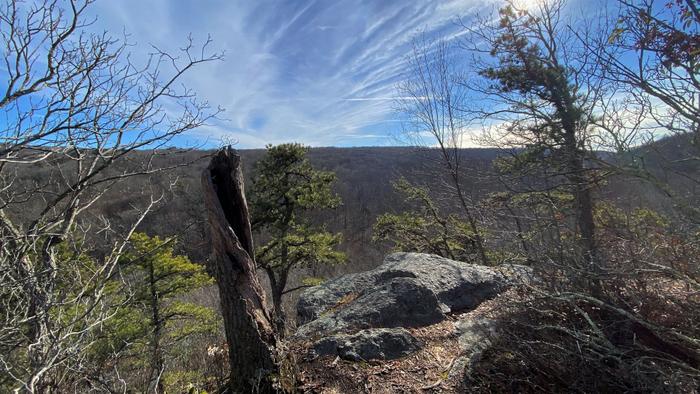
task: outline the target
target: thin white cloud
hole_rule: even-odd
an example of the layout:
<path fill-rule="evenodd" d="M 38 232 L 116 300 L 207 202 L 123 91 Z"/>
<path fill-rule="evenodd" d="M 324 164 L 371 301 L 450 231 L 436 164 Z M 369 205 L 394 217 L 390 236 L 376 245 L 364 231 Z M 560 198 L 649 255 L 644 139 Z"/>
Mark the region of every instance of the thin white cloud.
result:
<path fill-rule="evenodd" d="M 459 27 L 453 23 L 456 17 L 472 12 L 474 7 L 484 2 L 477 0 L 445 0 L 381 1 L 367 0 L 325 1 L 236 1 L 214 0 L 205 2 L 124 0 L 98 2 L 99 25 L 118 35 L 124 28 L 138 44 L 134 51 L 148 51 L 147 43 L 175 51 L 190 33 L 201 40 L 211 33 L 216 47 L 226 51 L 225 61 L 206 65 L 190 74 L 184 82 L 212 103 L 226 108 L 225 120 L 207 128 L 192 132 L 191 138 L 206 140 L 235 139 L 243 147 L 260 147 L 266 144 L 292 140 L 315 145 L 353 144 L 359 140 L 371 144 L 384 144 L 394 141 L 390 135 L 396 126 L 392 120 L 395 85 L 403 77 L 404 61 L 412 37 L 421 30 L 445 37 L 459 34 Z"/>

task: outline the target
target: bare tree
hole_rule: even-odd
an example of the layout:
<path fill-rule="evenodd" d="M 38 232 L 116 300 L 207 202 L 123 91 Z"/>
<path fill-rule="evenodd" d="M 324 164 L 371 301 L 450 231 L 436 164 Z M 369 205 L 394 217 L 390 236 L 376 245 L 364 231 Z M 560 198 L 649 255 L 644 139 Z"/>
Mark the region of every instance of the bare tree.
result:
<path fill-rule="evenodd" d="M 648 115 L 660 126 L 673 133 L 693 133 L 696 141 L 700 132 L 700 78 L 698 80 L 700 40 L 700 7 L 695 0 L 683 0 L 672 2 L 662 2 L 654 0 L 643 0 L 637 1 L 619 0 L 620 10 L 617 24 L 608 37 L 609 47 L 598 60 L 610 71 L 609 77 L 628 86 L 627 93 L 635 97 L 640 105 L 644 105 L 648 111 Z M 634 61 L 629 61 L 629 55 L 633 56 Z"/>
<path fill-rule="evenodd" d="M 597 60 L 605 70 L 605 78 L 617 85 L 626 99 L 626 107 L 622 110 L 612 111 L 616 116 L 610 118 L 612 122 L 600 122 L 603 129 L 627 130 L 627 134 L 641 134 L 637 142 L 648 142 L 645 146 L 635 152 L 636 160 L 626 167 L 627 172 L 645 180 L 662 191 L 663 195 L 670 198 L 686 219 L 697 225 L 700 221 L 700 212 L 697 199 L 693 198 L 700 187 L 700 175 L 691 170 L 700 163 L 700 80 L 698 76 L 700 69 L 700 7 L 696 0 L 681 0 L 673 2 L 650 0 L 631 1 L 618 0 L 619 9 L 616 22 L 605 38 L 605 50 L 598 53 Z M 626 119 L 620 114 L 631 114 L 633 119 Z M 679 180 L 673 184 L 667 181 L 669 177 Z M 656 141 L 667 136 L 667 143 Z"/>
<path fill-rule="evenodd" d="M 456 198 L 473 235 L 479 262 L 488 266 L 489 261 L 472 199 L 465 189 L 465 172 L 463 150 L 468 132 L 469 124 L 463 115 L 462 109 L 468 99 L 467 92 L 459 83 L 462 76 L 456 66 L 449 41 L 441 40 L 432 43 L 425 37 L 414 40 L 412 53 L 408 58 L 409 77 L 398 85 L 399 109 L 408 121 L 408 127 L 404 129 L 404 134 L 417 146 L 436 146 L 440 153 L 441 165 L 444 169 L 448 180 L 446 187 L 451 191 L 450 195 Z"/>
<path fill-rule="evenodd" d="M 0 329 L 0 381 L 4 387 L 33 392 L 50 391 L 57 383 L 54 373 L 58 367 L 79 372 L 83 367 L 79 361 L 91 342 L 90 331 L 111 316 L 104 304 L 104 284 L 117 274 L 118 262 L 129 236 L 160 199 L 145 192 L 143 205 L 132 209 L 137 212 L 128 228 L 112 229 L 107 218 L 101 224 L 88 220 L 88 209 L 109 191 L 133 177 L 162 171 L 148 157 L 120 171 L 114 171 L 115 164 L 128 160 L 132 152 L 154 150 L 165 145 L 174 137 L 202 125 L 218 112 L 178 83 L 183 75 L 199 64 L 220 59 L 220 54 L 208 54 L 209 39 L 199 50 L 190 39 L 177 57 L 155 48 L 143 66 L 136 65 L 129 56 L 127 42 L 102 34 L 90 33 L 84 17 L 93 0 L 44 1 L 34 2 L 7 1 L 0 10 L 0 34 L 4 60 L 3 80 L 6 87 L 0 99 L 3 121 L 0 126 L 0 268 L 2 322 Z M 76 238 L 94 239 L 100 233 L 111 243 L 98 266 L 88 269 L 64 260 L 62 250 Z M 27 175 L 30 170 L 43 172 L 44 177 L 31 179 Z"/>

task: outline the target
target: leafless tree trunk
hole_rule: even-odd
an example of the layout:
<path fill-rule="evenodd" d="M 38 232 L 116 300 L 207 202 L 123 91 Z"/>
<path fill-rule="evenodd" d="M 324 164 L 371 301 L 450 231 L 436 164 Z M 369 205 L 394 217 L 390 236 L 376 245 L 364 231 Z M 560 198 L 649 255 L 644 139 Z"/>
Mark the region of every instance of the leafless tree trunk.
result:
<path fill-rule="evenodd" d="M 133 231 L 162 198 L 145 193 L 142 207 L 133 207 L 137 214 L 123 229 L 112 229 L 108 218 L 94 219 L 87 213 L 101 198 L 133 177 L 159 173 L 167 168 L 154 164 L 155 150 L 182 133 L 202 125 L 218 113 L 177 80 L 199 64 L 221 59 L 220 54 L 208 54 L 208 41 L 199 49 L 189 40 L 179 54 L 170 54 L 157 49 L 139 66 L 128 54 L 129 43 L 102 33 L 91 33 L 86 15 L 94 0 L 40 1 L 27 2 L 13 0 L 0 4 L 0 49 L 3 55 L 1 79 L 5 82 L 0 100 L 0 190 L 0 378 L 0 390 L 39 392 L 56 391 L 61 370 L 80 376 L 89 367 L 84 361 L 94 340 L 93 331 L 114 316 L 105 295 L 108 282 L 118 276 L 120 258 Z M 68 247 L 82 248 L 76 240 L 102 234 L 110 241 L 102 244 L 103 256 L 87 271 L 76 258 L 66 257 L 62 250 Z M 127 169 L 118 170 L 116 165 L 130 160 L 136 154 L 145 159 Z"/>
<path fill-rule="evenodd" d="M 163 393 L 163 386 L 160 377 L 163 372 L 164 365 L 162 351 L 160 344 L 162 339 L 163 331 L 163 320 L 161 316 L 162 311 L 160 309 L 158 291 L 156 285 L 156 277 L 155 268 L 152 263 L 148 265 L 148 283 L 150 296 L 151 310 L 151 318 L 153 326 L 152 340 L 151 370 L 149 374 L 149 384 L 153 381 L 155 382 L 154 389 L 156 393 Z"/>
<path fill-rule="evenodd" d="M 414 40 L 413 49 L 407 60 L 410 77 L 398 85 L 399 108 L 407 117 L 409 128 L 404 130 L 404 134 L 410 142 L 418 146 L 436 147 L 440 153 L 440 162 L 447 180 L 445 187 L 457 201 L 473 234 L 477 257 L 481 264 L 490 265 L 473 202 L 465 189 L 464 183 L 465 173 L 469 170 L 463 166 L 463 150 L 468 136 L 467 123 L 461 113 L 467 99 L 466 90 L 458 83 L 460 75 L 450 55 L 450 44 L 443 39 L 433 43 L 424 38 Z"/>
<path fill-rule="evenodd" d="M 230 387 L 234 392 L 275 392 L 273 376 L 279 372 L 277 353 L 277 337 L 271 317 L 266 305 L 264 292 L 256 275 L 253 243 L 239 155 L 229 147 L 218 152 L 202 175 L 203 192 L 209 220 L 213 254 L 209 265 L 218 283 L 225 328 L 228 343 L 231 372 Z"/>

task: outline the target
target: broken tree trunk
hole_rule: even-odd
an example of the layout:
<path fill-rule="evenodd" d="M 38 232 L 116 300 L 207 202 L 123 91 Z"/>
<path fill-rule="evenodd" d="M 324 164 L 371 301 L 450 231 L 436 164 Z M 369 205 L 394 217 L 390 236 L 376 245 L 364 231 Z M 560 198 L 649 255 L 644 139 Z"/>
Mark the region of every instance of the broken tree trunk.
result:
<path fill-rule="evenodd" d="M 279 376 L 279 363 L 277 355 L 277 337 L 271 317 L 266 305 L 264 292 L 256 276 L 252 236 L 239 155 L 230 147 L 218 151 L 202 174 L 202 185 L 209 223 L 213 251 L 210 266 L 218 285 L 227 340 L 229 345 L 230 387 L 233 392 L 247 393 L 252 392 L 268 393 L 275 392 L 275 377 Z"/>

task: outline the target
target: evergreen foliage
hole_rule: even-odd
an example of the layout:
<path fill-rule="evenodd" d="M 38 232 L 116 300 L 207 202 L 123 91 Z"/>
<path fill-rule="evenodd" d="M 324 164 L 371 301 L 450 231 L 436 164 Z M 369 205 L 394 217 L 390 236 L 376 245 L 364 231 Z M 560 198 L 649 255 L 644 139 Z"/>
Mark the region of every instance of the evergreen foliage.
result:
<path fill-rule="evenodd" d="M 250 201 L 253 231 L 269 240 L 256 250 L 256 259 L 258 266 L 266 272 L 270 281 L 276 317 L 280 329 L 284 327 L 284 313 L 282 309 L 282 296 L 289 291 L 286 288 L 290 272 L 294 269 L 322 264 L 337 264 L 344 261 L 345 255 L 336 249 L 341 241 L 341 235 L 328 232 L 321 226 L 314 226 L 309 217 L 320 210 L 336 208 L 340 203 L 340 199 L 331 188 L 336 178 L 334 173 L 314 169 L 306 156 L 308 149 L 302 145 L 295 143 L 273 146 L 268 144 L 266 155 L 255 164 Z"/>
<path fill-rule="evenodd" d="M 475 259 L 476 246 L 474 242 L 474 235 L 468 223 L 462 220 L 456 214 L 444 215 L 430 196 L 427 188 L 411 184 L 406 178 L 401 178 L 393 183 L 394 189 L 403 196 L 406 202 L 410 203 L 413 207 L 410 211 L 399 213 L 387 213 L 378 217 L 373 229 L 373 238 L 374 242 L 383 241 L 389 241 L 395 251 L 430 253 L 457 260 L 468 261 Z"/>
<path fill-rule="evenodd" d="M 110 288 L 109 298 L 114 308 L 114 317 L 106 322 L 98 334 L 98 340 L 92 354 L 103 368 L 114 362 L 122 369 L 122 373 L 130 371 L 143 377 L 144 390 L 157 386 L 159 392 L 164 389 L 163 382 L 170 380 L 167 376 L 183 372 L 169 370 L 168 361 L 178 357 L 184 343 L 191 337 L 216 333 L 219 329 L 220 323 L 214 310 L 193 302 L 184 301 L 185 296 L 214 282 L 202 265 L 192 262 L 185 256 L 176 254 L 174 250 L 175 238 L 163 239 L 157 236 L 151 237 L 142 233 L 134 233 L 130 239 L 129 249 L 120 261 L 124 281 L 115 281 Z M 176 353 L 169 354 L 174 348 Z"/>
<path fill-rule="evenodd" d="M 565 49 L 565 40 L 572 38 L 566 27 L 560 25 L 556 5 L 544 6 L 543 12 L 537 13 L 527 9 L 520 9 L 509 1 L 499 12 L 500 20 L 492 29 L 494 37 L 490 40 L 492 63 L 478 71 L 489 83 L 489 92 L 503 101 L 511 118 L 499 137 L 519 148 L 511 158 L 498 159 L 496 167 L 506 179 L 512 190 L 526 193 L 548 191 L 571 194 L 574 198 L 571 216 L 578 235 L 578 246 L 572 257 L 576 264 L 588 266 L 593 271 L 600 271 L 593 216 L 595 184 L 600 181 L 598 171 L 590 164 L 598 159 L 591 146 L 596 118 L 592 111 L 599 102 L 600 79 L 591 74 L 585 55 L 592 56 L 578 43 Z"/>

